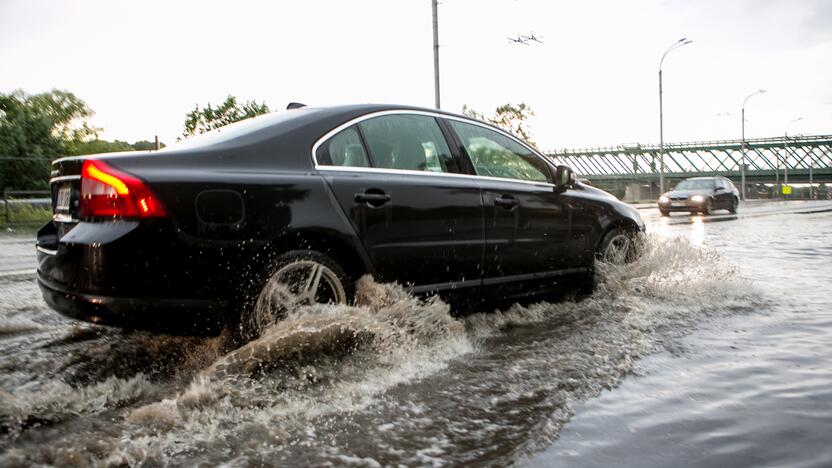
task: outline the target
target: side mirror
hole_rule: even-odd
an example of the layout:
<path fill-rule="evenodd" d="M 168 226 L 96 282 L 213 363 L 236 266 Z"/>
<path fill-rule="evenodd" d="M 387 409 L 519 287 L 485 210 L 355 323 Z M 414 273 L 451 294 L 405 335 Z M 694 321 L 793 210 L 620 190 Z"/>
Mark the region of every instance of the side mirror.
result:
<path fill-rule="evenodd" d="M 576 177 L 574 172 L 567 166 L 559 165 L 556 170 L 555 177 L 555 189 L 560 192 L 564 191 L 568 188 L 574 186 L 576 182 Z"/>

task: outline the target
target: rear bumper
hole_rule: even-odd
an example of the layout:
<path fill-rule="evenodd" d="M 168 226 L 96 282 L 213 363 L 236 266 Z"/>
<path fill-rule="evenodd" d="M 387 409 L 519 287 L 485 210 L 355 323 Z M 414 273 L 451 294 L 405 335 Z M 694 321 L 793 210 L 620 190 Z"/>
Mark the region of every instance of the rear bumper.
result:
<path fill-rule="evenodd" d="M 73 227 L 48 223 L 38 234 L 38 280 L 44 299 L 51 308 L 68 317 L 105 325 L 186 334 L 215 334 L 236 318 L 238 303 L 245 280 L 237 267 L 241 263 L 238 249 L 227 247 L 223 250 L 184 242 L 172 225 L 163 221 L 143 223 L 123 221 L 92 223 L 79 223 Z"/>
<path fill-rule="evenodd" d="M 219 333 L 229 322 L 231 305 L 224 301 L 196 299 L 147 298 L 116 297 L 67 291 L 46 279 L 39 273 L 38 283 L 46 302 L 51 308 L 68 317 L 99 324 L 128 328 L 144 329 L 162 332 L 201 335 L 213 335 Z"/>

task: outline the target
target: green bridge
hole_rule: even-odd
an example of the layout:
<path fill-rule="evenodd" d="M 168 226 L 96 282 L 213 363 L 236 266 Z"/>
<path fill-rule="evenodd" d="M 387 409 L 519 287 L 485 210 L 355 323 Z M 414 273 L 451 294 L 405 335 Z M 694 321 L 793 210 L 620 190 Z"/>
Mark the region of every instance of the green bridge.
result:
<path fill-rule="evenodd" d="M 832 184 L 832 135 L 798 135 L 745 140 L 746 154 L 746 183 L 749 197 L 765 197 L 776 191 L 773 186 L 784 183 L 784 177 L 788 174 L 788 184 Z M 592 184 L 609 191 L 623 198 L 627 189 L 636 186 L 648 186 L 649 199 L 658 195 L 660 147 L 656 144 L 634 144 L 605 148 L 569 149 L 546 153 L 558 164 L 567 165 Z M 739 187 L 741 177 L 740 166 L 742 159 L 741 140 L 722 140 L 681 143 L 669 143 L 664 145 L 665 178 L 669 187 L 687 177 L 721 175 L 729 178 Z"/>

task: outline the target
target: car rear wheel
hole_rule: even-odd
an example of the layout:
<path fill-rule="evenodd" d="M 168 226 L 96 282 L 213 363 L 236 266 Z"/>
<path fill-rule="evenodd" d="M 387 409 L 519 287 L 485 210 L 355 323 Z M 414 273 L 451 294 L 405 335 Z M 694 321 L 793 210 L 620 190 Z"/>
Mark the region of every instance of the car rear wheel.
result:
<path fill-rule="evenodd" d="M 275 261 L 253 307 L 244 313 L 240 323 L 244 336 L 251 338 L 256 337 L 267 327 L 283 317 L 292 308 L 305 305 L 318 304 L 346 304 L 352 300 L 354 293 L 354 284 L 336 261 L 320 252 L 309 250 L 294 250 L 281 255 Z"/>

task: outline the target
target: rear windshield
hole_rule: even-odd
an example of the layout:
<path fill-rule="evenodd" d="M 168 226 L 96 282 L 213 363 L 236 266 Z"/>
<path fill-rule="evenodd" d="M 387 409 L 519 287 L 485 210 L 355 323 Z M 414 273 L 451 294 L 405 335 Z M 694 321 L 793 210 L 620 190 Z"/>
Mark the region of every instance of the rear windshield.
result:
<path fill-rule="evenodd" d="M 262 129 L 270 127 L 300 117 L 315 109 L 295 109 L 293 110 L 275 112 L 254 117 L 232 123 L 205 133 L 184 138 L 180 141 L 168 146 L 163 150 L 177 150 L 209 146 L 229 141 L 240 136 L 256 132 Z"/>
<path fill-rule="evenodd" d="M 701 179 L 697 180 L 685 180 L 679 183 L 676 187 L 677 190 L 709 189 L 713 189 L 715 186 L 715 181 L 712 179 Z"/>

